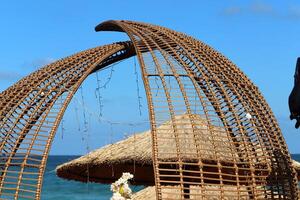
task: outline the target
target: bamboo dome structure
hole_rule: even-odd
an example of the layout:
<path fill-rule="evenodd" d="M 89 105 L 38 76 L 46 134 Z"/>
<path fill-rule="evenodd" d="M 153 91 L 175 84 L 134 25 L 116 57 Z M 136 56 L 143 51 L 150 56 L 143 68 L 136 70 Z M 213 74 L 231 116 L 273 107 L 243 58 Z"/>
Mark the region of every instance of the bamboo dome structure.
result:
<path fill-rule="evenodd" d="M 0 199 L 40 199 L 44 172 L 50 148 L 57 129 L 65 111 L 72 98 L 84 80 L 91 74 L 116 62 L 136 55 L 139 62 L 147 99 L 151 129 L 151 144 L 156 199 L 167 199 L 170 192 L 167 187 L 179 188 L 171 191 L 175 199 L 189 199 L 191 194 L 196 199 L 205 199 L 206 185 L 208 181 L 217 191 L 215 198 L 224 200 L 228 183 L 235 186 L 234 194 L 241 199 L 245 191 L 250 199 L 297 199 L 297 178 L 287 146 L 277 122 L 270 108 L 258 89 L 240 69 L 218 52 L 202 42 L 184 34 L 159 26 L 129 21 L 111 21 L 102 22 L 96 27 L 96 31 L 110 31 L 125 32 L 131 41 L 106 45 L 83 51 L 45 66 L 19 81 L 0 94 L 0 151 L 1 155 L 0 172 Z M 201 153 L 204 147 L 198 137 L 203 134 L 196 123 L 198 114 L 204 118 L 214 147 L 210 151 L 217 161 L 209 164 Z M 221 151 L 218 147 L 223 137 L 217 134 L 217 130 L 224 130 L 226 141 L 236 154 L 231 153 L 230 165 L 220 158 Z M 186 114 L 191 125 L 187 128 L 175 116 Z M 172 123 L 167 132 L 159 127 L 169 119 Z M 172 150 L 167 152 L 164 143 L 172 144 Z M 206 173 L 211 173 L 212 180 L 204 180 Z M 194 159 L 189 159 L 189 152 L 193 152 Z M 189 129 L 189 135 L 185 136 L 185 129 Z M 185 144 L 186 136 L 190 140 Z"/>
<path fill-rule="evenodd" d="M 135 134 L 127 139 L 116 143 L 117 144 L 111 144 L 97 150 L 93 151 L 86 155 L 61 165 L 56 168 L 57 175 L 62 178 L 86 182 L 88 181 L 104 183 L 111 183 L 115 181 L 121 176 L 124 171 L 132 173 L 134 176 L 134 180 L 133 184 L 140 185 L 155 185 L 152 161 L 152 153 L 151 130 L 139 134 Z M 195 125 L 201 134 L 199 134 L 199 144 L 202 147 L 199 153 L 202 154 L 203 162 L 209 164 L 215 163 L 219 160 L 229 165 L 233 165 L 233 158 L 237 159 L 239 155 L 235 150 L 233 144 L 229 141 L 225 130 L 218 127 L 213 128 L 218 139 L 219 140 L 214 140 L 211 135 L 208 128 L 207 122 L 199 116 L 194 116 Z M 196 148 L 191 148 L 190 145 L 194 143 L 191 137 L 192 125 L 189 119 L 189 115 L 184 114 L 184 115 L 175 116 L 175 118 L 184 132 L 183 137 L 180 142 L 181 149 L 186 155 L 182 158 L 186 162 L 194 162 L 197 158 Z M 164 162 L 172 161 L 176 160 L 176 157 L 170 157 L 175 154 L 174 143 L 167 142 L 163 144 L 165 151 L 171 155 L 165 154 L 163 158 Z M 172 121 L 167 121 L 157 128 L 158 131 L 164 131 L 165 137 L 174 138 L 172 127 Z M 207 181 L 214 178 L 208 174 L 207 174 L 203 178 Z M 211 149 L 219 150 L 220 154 L 215 154 Z"/>

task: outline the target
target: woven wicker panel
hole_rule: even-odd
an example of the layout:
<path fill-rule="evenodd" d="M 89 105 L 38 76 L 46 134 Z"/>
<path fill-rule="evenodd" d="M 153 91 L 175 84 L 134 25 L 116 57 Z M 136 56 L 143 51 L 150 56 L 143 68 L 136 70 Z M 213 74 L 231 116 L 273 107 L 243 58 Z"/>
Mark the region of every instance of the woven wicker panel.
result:
<path fill-rule="evenodd" d="M 151 125 L 153 161 L 157 199 L 223 199 L 228 196 L 228 191 L 238 199 L 297 199 L 297 181 L 288 150 L 273 113 L 256 87 L 238 68 L 222 55 L 203 43 L 183 34 L 162 27 L 127 21 L 108 21 L 97 26 L 96 30 L 127 32 L 132 42 L 118 43 L 95 48 L 71 56 L 44 67 L 21 80 L 0 94 L 0 144 L 1 158 L 0 199 L 40 199 L 44 171 L 50 147 L 58 126 L 67 107 L 77 89 L 89 74 L 119 60 L 127 58 L 136 54 L 140 64 L 148 102 Z M 163 124 L 168 120 L 168 125 Z"/>
<path fill-rule="evenodd" d="M 50 147 L 58 126 L 67 107 L 75 92 L 88 75 L 94 71 L 118 60 L 134 55 L 131 47 L 130 42 L 125 42 L 99 47 L 81 52 L 46 66 L 24 78 L 9 88 L 1 94 L 0 115 L 0 135 L 1 139 L 0 146 L 1 155 L 0 172 L 1 176 L 0 181 L 0 199 L 40 199 L 43 176 Z"/>
<path fill-rule="evenodd" d="M 141 67 L 149 105 L 150 118 L 152 123 L 153 160 L 155 175 L 157 199 L 223 199 L 226 195 L 226 191 L 230 188 L 230 192 L 238 198 L 245 198 L 245 193 L 249 199 L 297 199 L 297 182 L 294 170 L 291 166 L 291 159 L 279 127 L 271 110 L 255 85 L 232 63 L 219 53 L 203 43 L 189 36 L 161 27 L 147 24 L 128 21 L 107 21 L 97 26 L 96 31 L 120 31 L 128 34 L 135 47 Z M 171 123 L 165 130 L 157 128 L 170 119 Z M 177 190 L 171 191 L 173 198 L 169 198 L 170 190 L 162 188 L 173 188 L 177 186 Z M 177 117 L 183 114 L 189 117 L 184 120 Z M 199 119 L 206 119 L 199 124 Z"/>

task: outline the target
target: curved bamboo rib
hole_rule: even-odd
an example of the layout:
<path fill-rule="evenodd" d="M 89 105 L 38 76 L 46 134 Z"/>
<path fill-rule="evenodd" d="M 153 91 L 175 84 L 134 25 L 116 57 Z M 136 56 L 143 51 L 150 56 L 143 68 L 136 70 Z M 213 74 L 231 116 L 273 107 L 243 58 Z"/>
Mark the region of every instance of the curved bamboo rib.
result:
<path fill-rule="evenodd" d="M 239 199 L 297 199 L 297 181 L 288 150 L 274 115 L 255 85 L 230 61 L 210 47 L 197 40 L 186 35 L 158 26 L 128 21 L 107 21 L 97 26 L 95 31 L 113 31 L 126 32 L 132 42 L 121 42 L 84 51 L 44 67 L 21 80 L 0 94 L 0 172 L 0 199 L 40 199 L 43 176 L 50 147 L 58 126 L 68 105 L 76 91 L 89 74 L 118 61 L 136 55 L 139 60 L 147 98 L 152 132 L 153 161 L 157 199 L 208 199 L 212 197 L 220 199 L 230 196 Z M 167 121 L 171 121 L 169 127 L 157 129 Z"/>

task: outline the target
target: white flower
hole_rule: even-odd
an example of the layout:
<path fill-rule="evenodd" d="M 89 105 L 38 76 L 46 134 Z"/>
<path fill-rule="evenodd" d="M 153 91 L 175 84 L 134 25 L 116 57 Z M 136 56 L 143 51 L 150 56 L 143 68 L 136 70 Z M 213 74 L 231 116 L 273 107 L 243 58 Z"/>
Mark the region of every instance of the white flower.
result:
<path fill-rule="evenodd" d="M 127 183 L 123 185 L 122 190 L 123 188 L 123 193 L 122 193 L 124 197 L 129 198 L 131 198 L 132 194 L 132 190 L 130 189 L 128 184 Z"/>
<path fill-rule="evenodd" d="M 113 192 L 117 192 L 118 190 L 118 186 L 114 183 L 112 183 L 111 186 L 111 191 Z"/>
<path fill-rule="evenodd" d="M 128 180 L 122 179 L 124 178 L 120 178 L 115 182 L 117 186 L 120 186 L 126 182 Z"/>
<path fill-rule="evenodd" d="M 133 175 L 129 173 L 123 173 L 122 176 L 122 178 L 126 180 L 126 181 L 133 178 Z"/>
<path fill-rule="evenodd" d="M 128 184 L 128 180 L 133 178 L 133 175 L 129 173 L 123 173 L 121 177 L 114 183 L 112 183 L 111 188 L 112 193 L 113 191 L 113 195 L 111 199 L 112 200 L 130 200 L 132 195 L 132 191 L 129 186 Z"/>
<path fill-rule="evenodd" d="M 250 113 L 246 113 L 246 117 L 249 121 L 252 117 Z"/>
<path fill-rule="evenodd" d="M 109 199 L 112 200 L 127 200 L 118 192 L 114 193 L 113 192 L 113 196 Z"/>

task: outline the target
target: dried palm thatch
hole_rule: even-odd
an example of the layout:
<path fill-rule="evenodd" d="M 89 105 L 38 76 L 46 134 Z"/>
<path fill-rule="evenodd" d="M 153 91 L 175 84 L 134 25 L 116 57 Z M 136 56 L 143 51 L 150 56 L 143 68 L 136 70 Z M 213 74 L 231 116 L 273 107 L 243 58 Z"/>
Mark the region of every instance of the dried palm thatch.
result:
<path fill-rule="evenodd" d="M 154 185 L 154 178 L 152 162 L 152 155 L 151 130 L 139 134 L 136 134 L 126 139 L 94 151 L 86 155 L 57 167 L 56 172 L 58 176 L 62 178 L 76 180 L 85 182 L 88 181 L 107 183 L 113 182 L 121 176 L 122 172 L 128 171 L 134 174 L 134 184 Z M 190 155 L 182 158 L 186 162 L 193 162 L 197 161 L 197 153 L 201 155 L 203 163 L 207 164 L 203 169 L 207 176 L 206 182 L 213 182 L 213 175 L 211 174 L 215 169 L 209 165 L 218 161 L 228 166 L 228 172 L 230 172 L 234 159 L 239 159 L 239 156 L 234 147 L 232 142 L 226 134 L 225 130 L 219 127 L 209 127 L 214 134 L 211 134 L 207 122 L 197 114 L 193 116 L 196 127 L 199 144 L 202 145 L 201 152 L 196 152 L 196 149 L 190 148 L 195 140 L 191 137 L 192 125 L 189 120 L 189 116 L 185 114 L 174 117 L 179 125 L 180 123 L 180 130 L 183 130 L 180 146 L 181 150 L 185 152 L 185 155 Z M 176 152 L 173 152 L 175 143 L 171 141 L 159 144 L 164 148 L 166 153 L 163 161 L 167 162 L 175 159 Z M 172 121 L 167 121 L 160 126 L 158 130 L 164 133 L 166 137 L 176 139 L 172 130 Z M 267 174 L 267 163 L 265 163 L 266 171 Z"/>
<path fill-rule="evenodd" d="M 295 169 L 297 173 L 297 177 L 300 182 L 300 163 L 294 160 L 292 160 L 292 164 Z"/>

